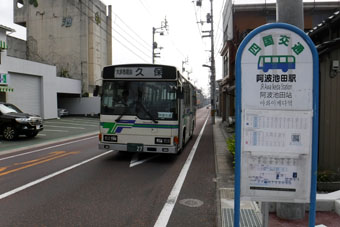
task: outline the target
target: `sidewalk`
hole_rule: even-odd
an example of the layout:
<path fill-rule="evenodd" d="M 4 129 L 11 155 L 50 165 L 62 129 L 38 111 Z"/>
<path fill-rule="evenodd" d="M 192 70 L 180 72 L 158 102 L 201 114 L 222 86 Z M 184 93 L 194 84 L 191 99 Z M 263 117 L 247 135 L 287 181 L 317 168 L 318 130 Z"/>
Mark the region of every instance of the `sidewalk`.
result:
<path fill-rule="evenodd" d="M 232 156 L 227 149 L 226 143 L 226 139 L 233 133 L 233 129 L 227 127 L 220 117 L 215 117 L 215 125 L 213 126 L 214 140 L 214 144 L 216 159 L 216 176 L 218 203 L 218 227 L 233 227 L 234 199 L 234 170 L 232 166 Z M 316 204 L 316 226 L 325 227 L 340 227 L 340 191 L 327 194 L 318 194 Z M 257 203 L 249 201 L 241 201 L 240 220 L 240 227 L 253 227 L 262 226 L 262 215 Z M 275 203 L 272 204 L 270 211 L 272 211 L 269 215 L 269 227 L 304 227 L 308 226 L 308 212 L 306 212 L 305 218 L 302 220 L 294 221 L 284 220 L 277 217 L 275 213 Z"/>

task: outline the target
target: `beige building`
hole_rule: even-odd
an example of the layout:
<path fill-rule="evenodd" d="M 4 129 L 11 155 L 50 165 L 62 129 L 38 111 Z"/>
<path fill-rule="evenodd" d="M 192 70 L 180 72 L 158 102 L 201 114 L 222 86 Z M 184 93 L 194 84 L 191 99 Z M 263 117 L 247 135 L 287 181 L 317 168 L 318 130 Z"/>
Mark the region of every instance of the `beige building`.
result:
<path fill-rule="evenodd" d="M 94 86 L 100 84 L 101 72 L 103 67 L 112 63 L 112 31 L 111 6 L 107 7 L 99 0 L 91 0 L 87 1 L 73 0 L 13 0 L 14 8 L 14 23 L 26 27 L 27 31 L 26 54 L 26 59 L 56 66 L 57 72 L 57 76 L 62 77 L 75 79 L 81 81 L 81 92 L 82 96 L 91 96 Z"/>

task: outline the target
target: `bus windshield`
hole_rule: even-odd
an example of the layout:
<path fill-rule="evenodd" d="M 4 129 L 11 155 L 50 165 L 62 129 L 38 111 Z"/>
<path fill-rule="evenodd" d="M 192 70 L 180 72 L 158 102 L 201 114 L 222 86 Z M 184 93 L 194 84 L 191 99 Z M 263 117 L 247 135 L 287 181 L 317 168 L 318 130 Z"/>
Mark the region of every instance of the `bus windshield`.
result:
<path fill-rule="evenodd" d="M 178 111 L 176 95 L 176 89 L 177 87 L 176 82 L 162 82 L 128 81 L 107 81 L 103 80 L 103 89 L 101 107 L 101 114 L 106 115 L 118 115 L 119 117 L 131 115 L 136 116 L 141 119 L 154 120 L 177 120 L 178 116 Z"/>

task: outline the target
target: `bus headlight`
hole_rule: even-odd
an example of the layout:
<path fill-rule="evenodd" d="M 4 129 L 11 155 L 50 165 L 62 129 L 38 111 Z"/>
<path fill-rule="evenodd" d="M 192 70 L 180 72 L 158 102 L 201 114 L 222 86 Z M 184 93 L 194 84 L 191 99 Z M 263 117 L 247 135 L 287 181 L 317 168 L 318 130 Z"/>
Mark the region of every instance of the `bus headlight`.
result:
<path fill-rule="evenodd" d="M 117 135 L 104 135 L 104 141 L 111 142 L 117 142 Z"/>
<path fill-rule="evenodd" d="M 156 137 L 155 140 L 155 144 L 170 144 L 171 143 L 171 139 L 169 138 L 162 138 Z"/>

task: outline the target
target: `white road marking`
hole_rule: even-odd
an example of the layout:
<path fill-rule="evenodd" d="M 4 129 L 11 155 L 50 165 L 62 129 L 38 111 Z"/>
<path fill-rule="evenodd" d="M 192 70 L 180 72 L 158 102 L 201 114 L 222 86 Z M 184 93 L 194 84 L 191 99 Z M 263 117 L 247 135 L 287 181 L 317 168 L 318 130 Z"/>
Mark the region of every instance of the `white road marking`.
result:
<path fill-rule="evenodd" d="M 50 122 L 48 123 L 44 123 L 44 126 L 47 126 L 45 125 L 50 126 L 55 124 L 59 124 L 72 125 L 76 125 L 83 126 L 84 124 L 84 122 L 75 123 L 65 122 Z M 99 127 L 99 123 L 97 124 L 90 124 L 86 123 L 85 122 L 86 126 L 95 127 Z"/>
<path fill-rule="evenodd" d="M 56 130 L 48 129 L 44 129 L 44 131 L 55 132 L 69 132 L 66 130 Z"/>
<path fill-rule="evenodd" d="M 49 149 L 58 147 L 71 144 L 74 143 L 75 143 L 87 140 L 89 139 L 98 138 L 98 136 L 90 136 L 92 137 L 84 138 L 82 139 L 69 142 L 56 145 L 40 149 L 28 152 L 22 153 L 16 155 L 10 156 L 4 158 L 0 158 L 0 161 L 9 159 L 17 157 L 26 155 L 38 152 Z"/>
<path fill-rule="evenodd" d="M 99 124 L 99 120 L 90 120 L 78 119 L 76 118 L 72 119 L 68 118 L 67 120 L 63 119 L 59 119 L 58 121 L 51 120 L 53 121 L 45 121 L 49 123 L 60 122 L 72 122 L 87 123 L 97 123 L 98 126 Z"/>
<path fill-rule="evenodd" d="M 165 204 L 154 226 L 155 227 L 166 227 L 178 197 L 181 189 L 192 161 L 196 151 L 201 138 L 207 122 L 209 118 L 209 116 L 208 116 L 192 149 L 175 183 Z"/>
<path fill-rule="evenodd" d="M 129 166 L 130 168 L 138 165 L 153 159 L 160 156 L 159 154 L 148 158 L 147 159 L 139 160 L 139 153 L 135 153 L 132 158 L 131 163 L 130 161 L 130 166 Z"/>
<path fill-rule="evenodd" d="M 86 128 L 80 127 L 74 127 L 62 126 L 50 125 L 45 126 L 47 127 L 58 128 L 62 128 L 77 129 L 84 129 Z"/>
<path fill-rule="evenodd" d="M 86 160 L 79 163 L 66 168 L 51 174 L 24 185 L 7 192 L 0 195 L 0 200 L 21 191 L 33 186 L 47 180 L 63 173 L 80 166 L 110 153 L 114 151 L 112 150 L 110 150 L 102 154 L 96 156 L 92 158 Z"/>

